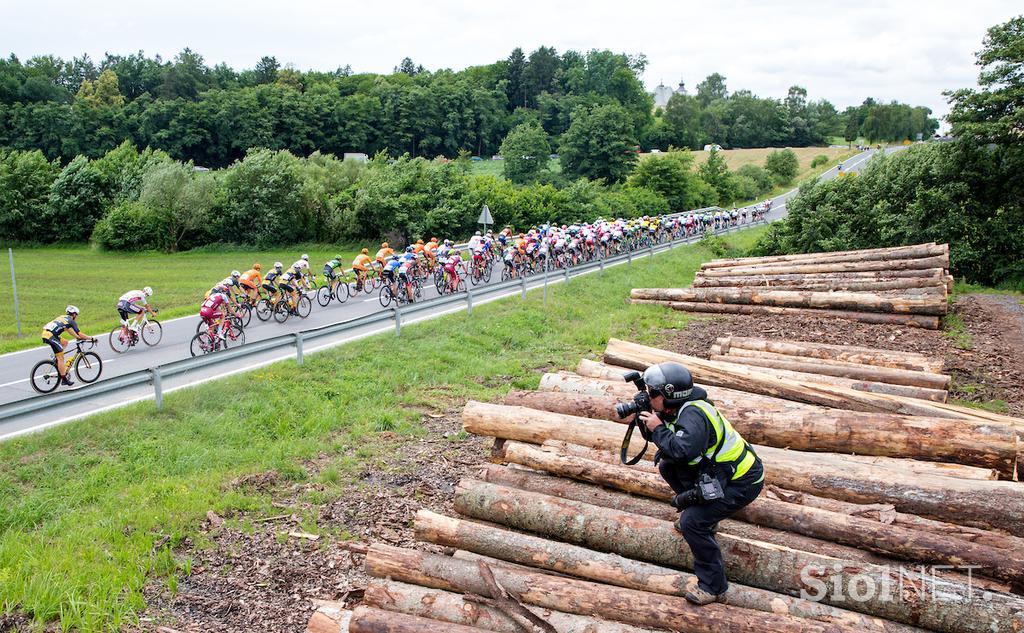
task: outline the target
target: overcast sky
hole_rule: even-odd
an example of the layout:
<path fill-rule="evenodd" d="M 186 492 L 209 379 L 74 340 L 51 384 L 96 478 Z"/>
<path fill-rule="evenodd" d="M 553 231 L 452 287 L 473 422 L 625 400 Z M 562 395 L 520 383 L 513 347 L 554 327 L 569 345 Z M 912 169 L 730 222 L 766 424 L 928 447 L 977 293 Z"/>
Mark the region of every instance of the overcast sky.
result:
<path fill-rule="evenodd" d="M 783 97 L 791 84 L 805 85 L 811 99 L 827 98 L 841 109 L 870 97 L 929 106 L 939 117 L 949 111 L 940 92 L 946 89 L 976 85 L 974 58 L 987 28 L 1023 12 L 1020 4 L 1004 0 L 854 1 L 747 0 L 710 2 L 507 0 L 498 3 L 485 0 L 391 0 L 382 2 L 225 0 L 150 2 L 48 0 L 39 2 L 3 0 L 0 51 L 24 58 L 49 52 L 66 58 L 87 52 L 96 61 L 107 51 L 124 54 L 140 50 L 169 58 L 186 46 L 202 54 L 210 66 L 222 61 L 237 69 L 250 68 L 265 54 L 302 69 L 330 70 L 348 64 L 356 72 L 388 72 L 407 55 L 430 70 L 485 64 L 505 57 L 518 45 L 527 53 L 541 45 L 583 51 L 595 48 L 648 56 L 649 63 L 643 79 L 650 91 L 661 81 L 674 87 L 682 77 L 690 90 L 711 71 L 724 74 L 729 90 L 748 89 L 761 96 Z"/>

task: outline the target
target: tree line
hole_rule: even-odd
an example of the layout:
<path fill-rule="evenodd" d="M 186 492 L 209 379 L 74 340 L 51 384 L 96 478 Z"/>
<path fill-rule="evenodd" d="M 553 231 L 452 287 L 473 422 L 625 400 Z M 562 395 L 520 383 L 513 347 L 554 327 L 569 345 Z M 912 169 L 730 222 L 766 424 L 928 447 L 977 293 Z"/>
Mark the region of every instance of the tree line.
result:
<path fill-rule="evenodd" d="M 954 274 L 973 282 L 1024 289 L 1024 127 L 1021 116 L 1024 105 L 1024 15 L 990 28 L 978 56 L 980 89 L 963 89 L 947 92 L 952 108 L 948 117 L 955 141 L 917 145 L 887 157 L 873 157 L 861 175 L 806 185 L 788 205 L 789 217 L 773 226 L 758 246 L 759 254 L 772 254 L 869 248 L 934 241 L 950 243 L 951 268 Z"/>
<path fill-rule="evenodd" d="M 354 74 L 348 65 L 329 72 L 301 71 L 264 56 L 254 68 L 237 71 L 224 64 L 209 66 L 202 56 L 187 48 L 170 60 L 138 54 L 106 56 L 97 63 L 85 55 L 67 61 L 54 56 L 37 56 L 23 62 L 13 55 L 0 62 L 0 147 L 42 151 L 47 158 L 69 163 L 76 155 L 97 159 L 126 141 L 166 152 L 172 158 L 213 168 L 224 167 L 244 157 L 249 148 L 285 149 L 296 155 L 388 152 L 392 156 L 456 157 L 461 151 L 486 156 L 497 152 L 509 131 L 524 123 L 535 123 L 548 135 L 553 151 L 559 151 L 575 117 L 612 112 L 618 144 L 647 149 L 698 148 L 709 142 L 728 147 L 809 146 L 852 131 L 871 140 L 899 140 L 933 132 L 937 125 L 926 108 L 868 101 L 841 114 L 826 100 L 808 101 L 805 88 L 791 87 L 785 99 L 760 98 L 743 89 L 729 94 L 723 77 L 715 72 L 698 85 L 696 96 L 674 95 L 666 108 L 656 110 L 640 80 L 647 58 L 600 50 L 559 52 L 544 45 L 527 55 L 517 47 L 507 59 L 458 71 L 427 71 L 407 57 L 389 74 Z"/>

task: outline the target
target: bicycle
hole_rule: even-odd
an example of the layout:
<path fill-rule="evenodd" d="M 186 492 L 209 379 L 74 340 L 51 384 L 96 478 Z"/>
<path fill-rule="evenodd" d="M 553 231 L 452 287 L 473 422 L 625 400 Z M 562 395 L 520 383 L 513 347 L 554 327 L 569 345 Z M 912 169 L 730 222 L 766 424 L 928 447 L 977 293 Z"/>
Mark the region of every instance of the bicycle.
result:
<path fill-rule="evenodd" d="M 138 323 L 139 327 L 137 331 L 126 325 L 117 326 L 109 333 L 109 344 L 112 350 L 117 353 L 123 353 L 138 344 L 140 337 L 147 346 L 156 346 L 162 339 L 162 325 L 156 320 L 149 320 L 148 315 L 144 314 Z"/>
<path fill-rule="evenodd" d="M 351 289 L 347 278 L 349 273 L 342 273 L 329 281 L 329 283 L 319 287 L 316 292 L 317 303 L 323 308 L 330 304 L 332 300 L 336 300 L 340 303 L 345 303 L 351 295 Z"/>
<path fill-rule="evenodd" d="M 476 260 L 475 257 L 471 266 L 471 273 L 470 277 L 472 285 L 477 285 L 481 283 L 489 283 L 491 276 L 491 268 L 490 263 L 483 260 Z"/>
<path fill-rule="evenodd" d="M 237 318 L 232 316 L 220 321 L 211 321 L 206 330 L 198 333 L 193 337 L 190 343 L 190 353 L 194 357 L 200 354 L 205 355 L 221 349 L 229 349 L 245 344 L 245 332 L 239 327 Z"/>
<path fill-rule="evenodd" d="M 69 371 L 73 368 L 75 374 L 79 381 L 85 384 L 90 384 L 98 379 L 102 371 L 102 360 L 96 352 L 86 351 L 96 345 L 96 339 L 91 339 L 87 341 L 75 340 L 75 350 L 65 357 L 65 370 Z M 52 355 L 51 359 L 38 362 L 30 371 L 30 381 L 34 390 L 42 394 L 49 393 L 55 390 L 61 381 L 57 366 L 56 356 Z"/>
<path fill-rule="evenodd" d="M 312 306 L 310 299 L 305 293 L 300 293 L 298 301 L 293 305 L 290 297 L 282 295 L 275 301 L 273 311 L 274 320 L 281 324 L 285 323 L 290 315 L 295 315 L 304 318 L 308 317 L 311 312 Z"/>
<path fill-rule="evenodd" d="M 262 286 L 259 290 L 259 297 L 255 303 L 254 307 L 254 311 L 257 317 L 261 321 L 267 321 L 272 317 L 275 297 L 278 293 L 276 291 L 272 293 Z"/>

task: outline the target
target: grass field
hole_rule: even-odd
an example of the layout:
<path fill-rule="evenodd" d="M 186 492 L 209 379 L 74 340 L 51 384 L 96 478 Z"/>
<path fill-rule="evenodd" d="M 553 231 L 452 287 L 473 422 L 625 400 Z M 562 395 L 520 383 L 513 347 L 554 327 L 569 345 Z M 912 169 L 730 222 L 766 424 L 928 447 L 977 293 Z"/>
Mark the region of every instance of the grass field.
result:
<path fill-rule="evenodd" d="M 356 480 L 366 462 L 388 454 L 380 432 L 420 434 L 419 418 L 424 412 L 454 410 L 468 398 L 496 399 L 510 388 L 534 388 L 540 371 L 570 367 L 581 355 L 600 351 L 611 335 L 651 343 L 658 329 L 685 324 L 685 315 L 653 306 L 629 306 L 625 300 L 631 287 L 690 281 L 700 263 L 715 256 L 700 243 L 551 287 L 546 308 L 538 291 L 476 307 L 472 316 L 460 313 L 403 328 L 401 338 L 383 334 L 306 357 L 303 367 L 287 360 L 244 374 L 166 395 L 160 413 L 149 403 L 140 403 L 0 444 L 0 603 L 5 611 L 20 610 L 42 621 L 59 620 L 62 627 L 85 631 L 115 630 L 128 625 L 143 606 L 141 588 L 148 577 L 165 578 L 169 587 L 190 570 L 190 561 L 176 559 L 172 550 L 185 536 L 204 546 L 198 527 L 209 509 L 245 530 L 256 515 L 292 512 L 305 518 L 301 529 L 346 537 L 318 525 L 315 510 L 272 508 L 267 492 L 228 485 L 235 477 L 275 469 L 288 480 L 306 480 L 302 461 L 322 455 L 332 459 L 331 477 L 321 479 L 320 504 L 338 494 L 341 486 Z M 753 244 L 764 228 L 739 232 L 724 238 L 739 253 Z"/>
<path fill-rule="evenodd" d="M 78 322 L 86 334 L 95 335 L 108 332 L 119 322 L 115 307 L 118 296 L 129 290 L 150 286 L 155 290 L 151 303 L 160 310 L 160 318 L 165 319 L 196 313 L 206 291 L 236 269 L 243 272 L 259 261 L 266 271 L 277 260 L 289 266 L 304 253 L 309 253 L 311 269 L 319 275 L 324 263 L 340 251 L 319 244 L 285 250 L 255 251 L 243 249 L 224 251 L 205 250 L 175 254 L 153 253 L 129 254 L 106 252 L 86 246 L 25 248 L 14 250 L 23 338 L 17 338 L 8 256 L 4 252 L 0 261 L 0 353 L 39 345 L 39 331 L 46 322 L 63 313 L 67 304 L 74 304 L 82 311 Z M 340 250 L 346 264 L 351 262 L 357 252 L 351 248 Z"/>
<path fill-rule="evenodd" d="M 830 166 L 859 152 L 845 148 L 807 147 L 805 148 L 790 148 L 797 156 L 799 163 L 799 168 L 796 183 L 810 176 L 817 170 L 811 168 L 810 163 L 817 155 L 824 155 L 828 157 Z M 778 148 L 757 148 L 747 149 L 721 150 L 729 169 L 734 171 L 745 165 L 752 164 L 763 168 L 767 156 Z M 697 165 L 703 164 L 710 152 L 695 151 L 693 153 Z"/>

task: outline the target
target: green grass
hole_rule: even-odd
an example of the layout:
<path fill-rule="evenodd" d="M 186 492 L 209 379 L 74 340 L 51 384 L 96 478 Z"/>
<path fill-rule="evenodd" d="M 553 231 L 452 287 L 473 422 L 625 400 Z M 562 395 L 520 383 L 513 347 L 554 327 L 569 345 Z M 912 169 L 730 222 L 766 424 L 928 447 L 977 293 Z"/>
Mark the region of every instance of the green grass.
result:
<path fill-rule="evenodd" d="M 943 326 L 942 330 L 944 335 L 952 339 L 955 346 L 964 350 L 970 350 L 973 346 L 973 340 L 971 335 L 959 314 L 953 313 L 948 313 L 943 319 Z"/>
<path fill-rule="evenodd" d="M 983 402 L 979 402 L 955 398 L 950 401 L 954 404 L 987 411 L 999 414 L 1009 414 L 1010 410 L 1007 402 L 1000 399 Z"/>
<path fill-rule="evenodd" d="M 422 412 L 453 410 L 469 398 L 493 400 L 510 388 L 535 388 L 540 369 L 571 368 L 582 354 L 601 351 L 611 335 L 654 344 L 657 331 L 687 323 L 679 312 L 625 303 L 630 287 L 689 281 L 699 264 L 713 256 L 704 246 L 693 245 L 551 286 L 546 309 L 539 291 L 475 307 L 472 317 L 460 313 L 403 328 L 400 339 L 388 334 L 307 356 L 303 367 L 287 360 L 252 372 L 165 395 L 163 411 L 156 411 L 152 403 L 140 403 L 0 444 L 0 600 L 5 611 L 20 610 L 43 622 L 59 620 L 62 627 L 89 631 L 112 630 L 129 624 L 144 605 L 140 590 L 149 576 L 173 586 L 185 574 L 187 562 L 178 560 L 170 549 L 187 535 L 201 545 L 206 537 L 198 529 L 208 509 L 243 526 L 251 522 L 239 514 L 281 514 L 266 492 L 227 485 L 238 476 L 275 469 L 283 478 L 300 482 L 310 477 L 302 461 L 321 455 L 331 456 L 331 464 L 316 476 L 323 485 L 318 502 L 338 494 L 357 477 L 366 461 L 389 454 L 379 430 L 418 435 Z M 763 231 L 760 227 L 726 236 L 730 249 L 748 249 Z M 314 510 L 295 509 L 307 531 L 324 531 Z M 154 551 L 154 544 L 169 535 L 167 545 Z"/>
<path fill-rule="evenodd" d="M 81 311 L 79 323 L 85 333 L 101 336 L 117 325 L 116 301 L 123 292 L 149 285 L 155 290 L 151 303 L 160 310 L 160 318 L 165 319 L 196 313 L 206 291 L 236 269 L 244 272 L 256 261 L 266 269 L 279 259 L 287 267 L 305 253 L 309 253 L 311 269 L 319 275 L 324 263 L 340 252 L 348 265 L 356 255 L 355 249 L 310 245 L 266 251 L 252 249 L 206 250 L 172 254 L 150 252 L 137 254 L 112 253 L 85 246 L 22 248 L 14 250 L 15 268 L 23 337 L 17 338 L 9 264 L 6 252 L 0 261 L 0 353 L 41 345 L 38 333 L 46 322 L 63 313 L 67 304 L 75 304 Z"/>
<path fill-rule="evenodd" d="M 485 159 L 481 161 L 470 161 L 470 174 L 475 175 L 492 175 L 504 179 L 504 160 L 493 160 Z M 561 173 L 561 164 L 559 160 L 555 159 L 547 162 L 546 168 L 553 173 Z"/>

